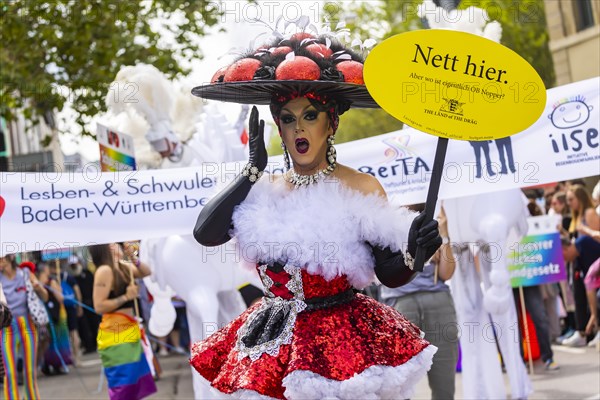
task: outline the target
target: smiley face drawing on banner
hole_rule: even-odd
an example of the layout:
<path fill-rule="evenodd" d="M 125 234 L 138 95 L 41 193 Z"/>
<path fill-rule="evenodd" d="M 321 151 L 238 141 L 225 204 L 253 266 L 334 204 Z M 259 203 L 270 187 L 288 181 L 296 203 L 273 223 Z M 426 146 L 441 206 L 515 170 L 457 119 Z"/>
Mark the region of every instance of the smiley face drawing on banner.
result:
<path fill-rule="evenodd" d="M 387 112 L 399 120 L 416 129 L 439 137 L 425 207 L 426 221 L 433 219 L 441 180 L 448 139 L 479 141 L 504 138 L 524 130 L 538 120 L 546 105 L 546 91 L 542 80 L 533 67 L 513 51 L 493 41 L 465 32 L 437 29 L 408 32 L 391 37 L 375 47 L 365 61 L 363 75 L 367 89 L 376 102 Z M 422 271 L 425 260 L 422 250 L 418 246 L 413 270 Z"/>
<path fill-rule="evenodd" d="M 515 52 L 491 40 L 468 33 L 438 29 L 407 32 L 394 36 L 382 42 L 371 51 L 364 64 L 364 78 L 368 91 L 379 105 L 391 115 L 414 128 L 439 137 L 461 140 L 477 141 L 503 138 L 525 130 L 537 120 L 543 111 L 546 103 L 546 91 L 543 81 L 533 67 Z"/>

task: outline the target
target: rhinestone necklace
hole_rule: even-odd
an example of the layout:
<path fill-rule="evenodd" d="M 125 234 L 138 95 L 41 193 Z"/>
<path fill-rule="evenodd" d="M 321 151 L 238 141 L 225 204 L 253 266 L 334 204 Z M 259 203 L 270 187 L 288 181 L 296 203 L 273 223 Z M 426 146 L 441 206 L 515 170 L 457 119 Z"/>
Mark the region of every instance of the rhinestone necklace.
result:
<path fill-rule="evenodd" d="M 289 182 L 293 184 L 297 188 L 303 186 L 307 186 L 311 184 L 316 184 L 320 180 L 329 175 L 334 171 L 337 165 L 335 162 L 326 168 L 315 173 L 310 175 L 301 175 L 296 172 L 293 168 L 288 172 L 291 174 L 284 179 Z"/>

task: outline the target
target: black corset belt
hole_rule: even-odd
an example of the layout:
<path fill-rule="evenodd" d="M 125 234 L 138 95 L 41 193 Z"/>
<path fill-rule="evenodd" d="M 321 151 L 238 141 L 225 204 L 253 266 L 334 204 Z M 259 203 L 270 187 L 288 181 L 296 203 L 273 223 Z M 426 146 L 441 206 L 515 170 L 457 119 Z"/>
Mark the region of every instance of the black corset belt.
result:
<path fill-rule="evenodd" d="M 347 303 L 354 299 L 356 293 L 350 288 L 347 290 L 331 296 L 306 299 L 302 301 L 294 299 L 290 300 L 284 300 L 280 298 L 264 297 L 262 307 L 251 314 L 249 323 L 245 326 L 246 330 L 240 338 L 246 348 L 250 348 L 262 345 L 271 341 L 275 340 L 282 335 L 289 336 L 295 323 L 296 315 L 302 311 L 309 311 L 323 309 Z"/>
<path fill-rule="evenodd" d="M 305 311 L 317 310 L 331 307 L 347 303 L 353 300 L 355 296 L 355 292 L 350 288 L 346 290 L 335 295 L 324 297 L 316 297 L 303 300 L 307 305 Z"/>

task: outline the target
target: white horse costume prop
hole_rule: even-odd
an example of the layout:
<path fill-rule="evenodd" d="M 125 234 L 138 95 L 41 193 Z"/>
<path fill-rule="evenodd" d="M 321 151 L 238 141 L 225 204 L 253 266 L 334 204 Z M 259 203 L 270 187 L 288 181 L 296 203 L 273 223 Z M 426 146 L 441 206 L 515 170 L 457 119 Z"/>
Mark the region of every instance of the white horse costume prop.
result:
<path fill-rule="evenodd" d="M 462 352 L 463 396 L 467 399 L 502 399 L 507 397 L 496 345 L 496 339 L 501 350 L 506 370 L 510 379 L 511 399 L 526 399 L 533 390 L 520 354 L 517 317 L 507 266 L 508 243 L 517 241 L 526 234 L 528 212 L 525 198 L 519 189 L 509 191 L 448 200 L 443 201 L 448 220 L 449 235 L 459 250 L 457 256 L 458 265 L 451 283 L 452 292 L 456 307 L 458 321 L 462 330 L 460 341 Z M 446 10 L 437 6 L 430 0 L 426 0 L 419 6 L 419 17 L 427 19 L 430 28 L 456 30 L 475 34 L 500 43 L 502 28 L 498 22 L 491 21 L 485 10 L 471 6 L 464 10 Z M 480 272 L 475 271 L 474 255 L 477 251 L 476 243 L 479 248 Z"/>
<path fill-rule="evenodd" d="M 527 219 L 529 215 L 526 205 L 526 199 L 519 189 L 507 191 L 454 199 L 444 200 L 444 206 L 448 219 L 449 235 L 454 243 L 457 257 L 457 269 L 451 281 L 451 287 L 461 331 L 463 394 L 465 399 L 503 399 L 507 398 L 496 342 L 498 342 L 511 385 L 511 399 L 526 399 L 533 391 L 520 352 L 517 315 L 507 267 L 507 258 L 509 247 L 527 233 Z M 478 253 L 480 271 L 476 269 L 474 257 Z"/>
<path fill-rule="evenodd" d="M 240 138 L 247 112 L 246 106 L 236 124 L 231 124 L 215 105 L 202 106 L 202 102 L 191 95 L 190 90 L 183 88 L 179 89 L 154 67 L 149 65 L 140 64 L 121 68 L 119 73 L 106 99 L 109 111 L 104 123 L 108 126 L 130 135 L 134 138 L 136 161 L 139 169 L 147 169 L 192 166 L 204 163 L 219 163 L 247 159 L 245 147 Z M 166 336 L 172 329 L 175 319 L 175 312 L 170 300 L 174 292 L 186 302 L 191 343 L 202 340 L 245 310 L 246 306 L 237 289 L 250 281 L 260 287 L 258 276 L 238 266 L 233 244 L 212 248 L 203 247 L 196 242 L 191 234 L 194 222 L 190 221 L 190 235 L 166 237 L 142 241 L 140 248 L 140 259 L 150 265 L 153 274 L 144 281 L 154 299 L 149 322 L 150 333 L 157 336 Z M 199 380 L 200 375 L 193 373 L 195 398 L 205 398 L 209 397 L 208 386 Z M 157 238 L 161 228 L 157 227 Z"/>

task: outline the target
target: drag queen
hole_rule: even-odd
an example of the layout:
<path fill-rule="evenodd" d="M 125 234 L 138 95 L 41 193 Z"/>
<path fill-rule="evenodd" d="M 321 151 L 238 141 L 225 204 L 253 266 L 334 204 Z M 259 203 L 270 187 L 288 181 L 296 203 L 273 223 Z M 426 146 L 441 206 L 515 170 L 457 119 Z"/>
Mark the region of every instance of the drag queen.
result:
<path fill-rule="evenodd" d="M 264 124 L 254 106 L 250 118 L 249 162 L 240 175 L 203 208 L 194 230 L 195 240 L 206 246 L 220 245 L 235 237 L 243 261 L 257 269 L 264 286 L 264 297 L 232 322 L 192 348 L 191 363 L 219 394 L 226 398 L 294 399 L 399 399 L 411 397 L 415 383 L 426 374 L 436 349 L 425 340 L 420 330 L 395 310 L 357 292 L 376 277 L 386 286 L 397 287 L 410 280 L 417 246 L 421 246 L 429 259 L 441 244 L 436 221 L 424 222 L 424 218 L 387 202 L 384 190 L 375 178 L 337 163 L 333 144 L 340 114 L 352 107 L 377 107 L 362 81 L 362 58 L 329 38 L 301 34 L 252 52 L 216 74 L 211 84 L 195 88 L 193 93 L 204 98 L 269 105 L 281 137 L 287 171 L 282 175 L 262 175 L 268 161 L 263 136 Z"/>

